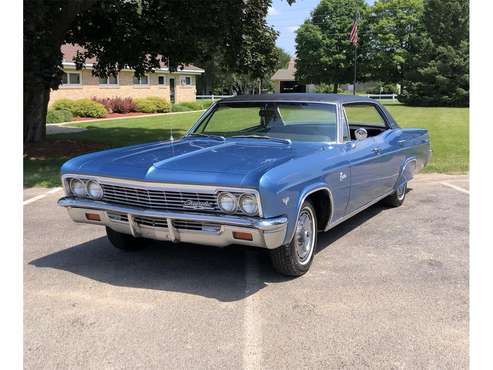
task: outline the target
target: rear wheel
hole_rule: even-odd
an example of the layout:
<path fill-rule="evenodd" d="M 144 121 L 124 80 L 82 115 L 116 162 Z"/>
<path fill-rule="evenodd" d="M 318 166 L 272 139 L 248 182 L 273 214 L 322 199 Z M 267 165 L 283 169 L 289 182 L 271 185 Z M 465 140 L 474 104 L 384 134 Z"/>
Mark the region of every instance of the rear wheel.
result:
<path fill-rule="evenodd" d="M 270 251 L 271 260 L 275 270 L 284 275 L 291 276 L 300 276 L 306 273 L 309 269 L 313 260 L 317 239 L 317 222 L 315 209 L 310 201 L 305 201 L 302 206 L 298 217 L 293 238 L 290 243 Z"/>
<path fill-rule="evenodd" d="M 136 238 L 130 235 L 118 232 L 106 226 L 106 231 L 108 239 L 115 248 L 126 251 L 137 251 L 142 249 L 146 247 L 149 242 L 149 240 L 142 238 Z"/>
<path fill-rule="evenodd" d="M 387 197 L 382 200 L 382 203 L 387 206 L 392 207 L 398 207 L 403 204 L 404 201 L 406 196 L 407 188 L 407 183 L 405 182 L 398 187 L 396 191 Z"/>

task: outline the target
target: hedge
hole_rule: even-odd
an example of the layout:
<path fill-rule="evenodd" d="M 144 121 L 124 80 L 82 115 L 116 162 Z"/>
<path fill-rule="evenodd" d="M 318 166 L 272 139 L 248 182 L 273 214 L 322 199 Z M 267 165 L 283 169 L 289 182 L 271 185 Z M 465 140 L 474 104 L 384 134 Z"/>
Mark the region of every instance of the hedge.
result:
<path fill-rule="evenodd" d="M 84 99 L 74 100 L 66 99 L 62 99 L 57 101 L 52 105 L 51 110 L 67 110 L 71 112 L 75 116 L 80 117 L 101 118 L 105 116 L 108 112 L 104 106 L 100 103 L 90 99 Z"/>
<path fill-rule="evenodd" d="M 64 109 L 59 109 L 55 110 L 53 109 L 49 109 L 47 113 L 47 123 L 54 123 L 69 122 L 73 121 L 73 115 L 70 110 Z"/>
<path fill-rule="evenodd" d="M 171 111 L 171 105 L 166 99 L 158 97 L 148 97 L 146 98 L 139 98 L 134 100 L 135 105 L 138 112 L 149 113 L 166 113 Z"/>

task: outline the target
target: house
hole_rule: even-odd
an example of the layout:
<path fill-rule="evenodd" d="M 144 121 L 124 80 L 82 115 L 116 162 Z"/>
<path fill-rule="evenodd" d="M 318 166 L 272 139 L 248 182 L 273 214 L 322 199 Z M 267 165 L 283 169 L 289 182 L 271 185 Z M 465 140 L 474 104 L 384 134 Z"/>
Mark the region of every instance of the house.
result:
<path fill-rule="evenodd" d="M 300 93 L 309 92 L 315 92 L 315 85 L 311 84 L 306 85 L 298 82 L 295 80 L 296 66 L 296 59 L 292 58 L 289 62 L 287 68 L 283 69 L 279 69 L 271 78 L 273 82 L 275 93 L 291 93 L 296 92 Z"/>
<path fill-rule="evenodd" d="M 77 45 L 66 44 L 62 46 L 64 75 L 59 89 L 51 91 L 50 98 L 50 103 L 63 98 L 76 99 L 96 97 L 100 98 L 115 97 L 129 97 L 136 98 L 152 96 L 158 96 L 177 103 L 196 101 L 196 78 L 202 74 L 204 70 L 192 65 L 187 65 L 175 72 L 170 72 L 168 67 L 162 61 L 160 68 L 140 78 L 135 77 L 132 69 L 122 69 L 116 77 L 100 78 L 92 75 L 92 69 L 95 59 L 86 60 L 85 68 L 77 71 L 73 58 L 79 48 Z"/>

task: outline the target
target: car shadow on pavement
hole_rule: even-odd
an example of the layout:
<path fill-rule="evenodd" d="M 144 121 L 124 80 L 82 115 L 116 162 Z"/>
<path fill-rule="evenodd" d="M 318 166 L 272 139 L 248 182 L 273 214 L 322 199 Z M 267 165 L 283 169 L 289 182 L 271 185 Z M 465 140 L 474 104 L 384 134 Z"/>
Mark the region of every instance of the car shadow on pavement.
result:
<path fill-rule="evenodd" d="M 223 248 L 185 244 L 177 244 L 154 242 L 142 251 L 136 252 L 123 252 L 113 247 L 105 236 L 50 254 L 29 262 L 33 266 L 62 270 L 101 282 L 116 286 L 177 292 L 202 296 L 228 302 L 240 300 L 259 291 L 271 283 L 282 283 L 293 279 L 278 274 L 272 269 L 268 252 L 264 250 L 239 246 Z M 317 252 L 318 253 L 386 208 L 376 205 L 364 211 L 327 232 L 319 234 Z"/>

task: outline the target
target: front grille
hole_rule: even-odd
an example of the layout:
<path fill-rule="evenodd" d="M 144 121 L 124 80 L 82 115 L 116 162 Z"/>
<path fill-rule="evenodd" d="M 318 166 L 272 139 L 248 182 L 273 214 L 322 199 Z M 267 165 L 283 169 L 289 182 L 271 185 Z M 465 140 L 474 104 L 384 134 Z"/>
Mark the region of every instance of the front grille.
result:
<path fill-rule="evenodd" d="M 219 232 L 220 230 L 220 225 L 211 223 L 204 223 L 195 221 L 181 220 L 173 220 L 173 225 L 176 229 L 181 230 L 191 230 L 200 231 Z"/>
<path fill-rule="evenodd" d="M 172 222 L 174 227 L 179 230 L 203 231 L 210 232 L 219 232 L 222 227 L 218 224 L 200 222 L 196 221 L 173 219 Z M 167 219 L 163 218 L 159 218 L 139 216 L 134 216 L 134 220 L 136 224 L 143 227 L 168 228 Z M 108 217 L 113 221 L 128 223 L 128 215 L 114 212 L 107 212 Z"/>
<path fill-rule="evenodd" d="M 160 228 L 167 228 L 167 219 L 136 216 L 134 218 L 135 223 L 136 223 L 140 226 L 146 226 Z"/>
<path fill-rule="evenodd" d="M 112 203 L 143 208 L 163 210 L 190 210 L 196 212 L 220 212 L 215 194 L 161 190 L 152 190 L 105 184 L 101 184 L 104 192 L 103 200 Z"/>

